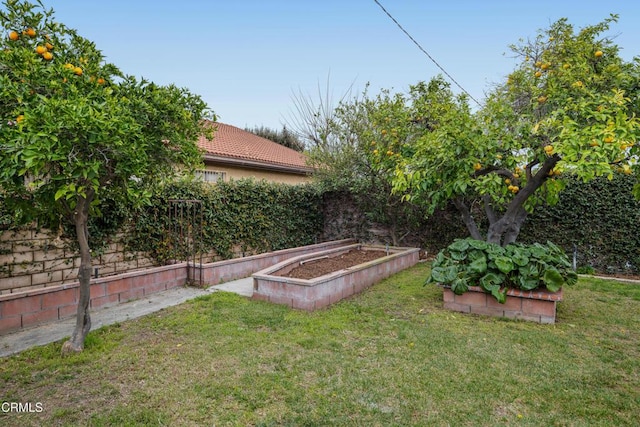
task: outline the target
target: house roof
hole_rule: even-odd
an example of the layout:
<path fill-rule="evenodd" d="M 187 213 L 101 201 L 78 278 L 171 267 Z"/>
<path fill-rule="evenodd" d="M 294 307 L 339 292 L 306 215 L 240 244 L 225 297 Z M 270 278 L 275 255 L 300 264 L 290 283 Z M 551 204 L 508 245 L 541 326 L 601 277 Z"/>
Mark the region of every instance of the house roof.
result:
<path fill-rule="evenodd" d="M 209 122 L 210 125 L 217 126 L 212 140 L 202 136 L 198 139 L 198 146 L 205 151 L 205 161 L 215 161 L 242 166 L 271 169 L 301 174 L 309 174 L 313 169 L 306 164 L 306 155 L 249 132 L 227 124 L 216 122 Z"/>

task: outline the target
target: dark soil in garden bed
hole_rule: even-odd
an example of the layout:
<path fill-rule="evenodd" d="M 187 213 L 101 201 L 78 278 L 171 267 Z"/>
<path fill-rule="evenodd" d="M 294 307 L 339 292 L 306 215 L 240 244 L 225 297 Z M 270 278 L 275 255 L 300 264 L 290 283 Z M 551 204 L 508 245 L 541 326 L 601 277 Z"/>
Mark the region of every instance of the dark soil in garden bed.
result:
<path fill-rule="evenodd" d="M 353 249 L 346 253 L 335 257 L 325 258 L 307 262 L 295 268 L 288 273 L 279 276 L 303 279 L 310 279 L 370 261 L 386 256 L 386 251 L 363 250 Z"/>

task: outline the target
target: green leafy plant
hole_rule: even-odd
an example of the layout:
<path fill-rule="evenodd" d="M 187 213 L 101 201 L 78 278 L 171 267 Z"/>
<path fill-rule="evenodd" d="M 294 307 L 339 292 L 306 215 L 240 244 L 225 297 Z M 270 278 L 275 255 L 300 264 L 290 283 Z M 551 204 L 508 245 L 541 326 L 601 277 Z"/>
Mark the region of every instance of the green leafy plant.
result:
<path fill-rule="evenodd" d="M 202 204 L 202 230 L 197 236 L 198 250 L 208 254 L 215 253 L 220 259 L 228 259 L 238 255 L 238 250 L 247 255 L 311 244 L 317 241 L 321 233 L 323 222 L 321 207 L 321 193 L 312 185 L 296 186 L 245 179 L 213 184 L 183 180 L 168 183 L 156 189 L 148 205 L 134 212 L 127 240 L 127 250 L 145 252 L 159 264 L 164 264 L 172 259 L 185 259 L 188 255 L 172 245 L 167 232 L 175 227 L 170 221 L 167 208 L 171 199 L 199 200 Z"/>
<path fill-rule="evenodd" d="M 433 262 L 431 273 L 426 283 L 435 283 L 450 287 L 453 292 L 459 295 L 467 291 L 470 286 L 478 286 L 495 297 L 499 303 L 505 303 L 507 288 L 513 288 L 529 291 L 543 287 L 552 292 L 557 292 L 564 284 L 571 285 L 577 281 L 577 275 L 571 268 L 571 264 L 563 250 L 549 241 L 544 245 L 537 243 L 530 245 L 515 243 L 505 247 L 484 241 L 468 238 L 466 239 L 457 239 L 445 249 L 439 252 Z"/>

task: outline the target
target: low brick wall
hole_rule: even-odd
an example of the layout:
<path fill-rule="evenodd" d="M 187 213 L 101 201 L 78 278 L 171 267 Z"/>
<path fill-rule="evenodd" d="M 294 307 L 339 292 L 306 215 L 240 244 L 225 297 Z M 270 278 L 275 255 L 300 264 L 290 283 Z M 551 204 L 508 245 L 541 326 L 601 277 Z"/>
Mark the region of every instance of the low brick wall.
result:
<path fill-rule="evenodd" d="M 74 282 L 40 289 L 0 296 L 0 335 L 31 326 L 76 315 L 79 292 L 79 282 Z M 172 265 L 91 280 L 90 297 L 90 309 L 106 307 L 140 298 L 146 295 L 180 286 L 184 286 L 187 280 L 187 272 L 186 263 Z"/>
<path fill-rule="evenodd" d="M 194 267 L 184 263 L 146 269 L 91 280 L 90 297 L 90 309 L 106 307 L 138 299 L 147 295 L 180 286 L 184 286 L 189 278 L 198 281 L 201 273 L 205 284 L 212 285 L 235 279 L 247 277 L 258 270 L 295 256 L 347 245 L 354 240 L 342 240 L 288 249 L 242 258 L 216 262 Z M 2 295 L 0 295 L 0 335 L 44 323 L 73 316 L 76 314 L 79 291 L 79 282 L 74 282 Z"/>
<path fill-rule="evenodd" d="M 358 293 L 389 276 L 416 264 L 419 259 L 419 248 L 390 248 L 391 254 L 350 268 L 309 280 L 292 278 L 274 275 L 281 271 L 286 271 L 293 264 L 297 264 L 304 259 L 343 251 L 349 248 L 344 248 L 320 252 L 306 257 L 302 256 L 294 258 L 254 274 L 254 287 L 253 298 L 274 303 L 287 305 L 297 309 L 311 311 L 322 308 Z M 350 248 L 356 248 L 361 245 L 354 245 Z"/>
<path fill-rule="evenodd" d="M 459 312 L 470 313 L 531 321 L 547 324 L 555 324 L 556 314 L 556 305 L 558 301 L 562 301 L 563 295 L 562 290 L 554 293 L 545 290 L 533 291 L 524 291 L 513 289 L 508 289 L 506 302 L 502 305 L 491 295 L 483 291 L 481 287 L 471 286 L 469 290 L 461 295 L 457 295 L 448 288 L 443 288 L 444 308 Z"/>

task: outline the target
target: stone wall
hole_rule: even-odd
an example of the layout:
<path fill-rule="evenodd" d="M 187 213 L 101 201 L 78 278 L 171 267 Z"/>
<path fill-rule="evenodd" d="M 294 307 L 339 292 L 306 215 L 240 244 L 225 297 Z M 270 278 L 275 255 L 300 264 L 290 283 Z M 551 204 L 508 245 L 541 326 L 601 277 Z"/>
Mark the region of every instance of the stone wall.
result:
<path fill-rule="evenodd" d="M 46 230 L 27 229 L 3 231 L 0 235 L 0 295 L 35 290 L 51 286 L 74 282 L 77 278 L 80 259 L 73 249 L 69 248 L 69 244 Z M 153 266 L 153 262 L 141 254 L 133 254 L 125 252 L 123 244 L 119 242 L 121 236 L 116 236 L 113 242 L 106 245 L 99 255 L 93 257 L 94 276 L 103 277 Z"/>

